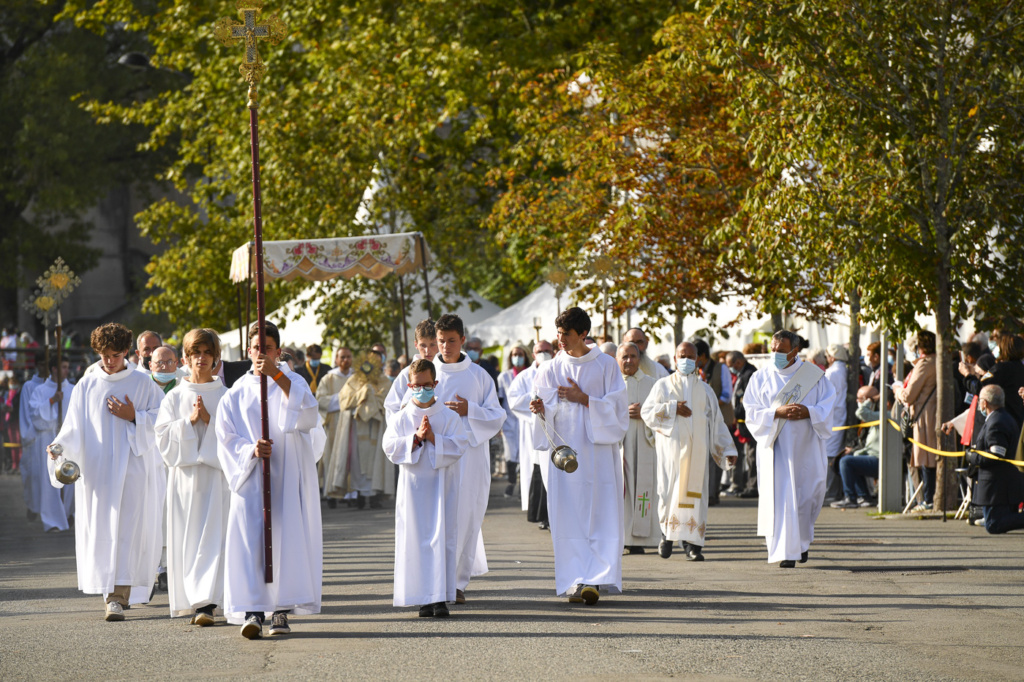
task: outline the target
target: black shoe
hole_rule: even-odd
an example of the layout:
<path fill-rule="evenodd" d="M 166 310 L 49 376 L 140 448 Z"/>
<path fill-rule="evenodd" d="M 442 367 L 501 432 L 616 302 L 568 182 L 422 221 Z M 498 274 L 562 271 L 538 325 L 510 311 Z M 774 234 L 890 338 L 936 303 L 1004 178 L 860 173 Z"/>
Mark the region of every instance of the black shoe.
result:
<path fill-rule="evenodd" d="M 429 604 L 419 607 L 419 617 L 433 617 L 435 608 L 434 604 Z"/>
<path fill-rule="evenodd" d="M 446 618 L 450 616 L 450 612 L 447 606 L 444 602 L 438 602 L 433 605 L 432 610 L 433 608 L 432 615 L 435 617 L 442 618 Z"/>
<path fill-rule="evenodd" d="M 538 524 L 539 529 L 542 530 L 548 530 L 550 529 L 549 524 L 547 521 L 543 521 Z"/>
<path fill-rule="evenodd" d="M 364 495 L 358 495 L 357 501 L 356 505 L 358 509 L 362 510 L 366 507 L 367 499 Z"/>
<path fill-rule="evenodd" d="M 705 561 L 704 557 L 702 553 L 702 547 L 700 546 L 688 543 L 686 549 L 686 556 L 689 561 Z"/>
<path fill-rule="evenodd" d="M 834 502 L 830 503 L 829 507 L 836 509 L 855 509 L 860 507 L 857 501 L 847 497 L 839 501 Z"/>
<path fill-rule="evenodd" d="M 381 503 L 380 495 L 375 495 L 369 498 L 369 505 L 370 509 L 379 509 L 383 508 L 382 501 Z"/>
<path fill-rule="evenodd" d="M 37 520 L 39 518 L 39 514 L 31 511 L 32 510 L 28 510 L 26 516 L 26 517 L 29 522 L 33 522 Z"/>
<path fill-rule="evenodd" d="M 796 562 L 793 560 L 782 560 L 779 565 L 780 568 L 793 568 L 796 566 Z"/>
<path fill-rule="evenodd" d="M 645 554 L 645 549 L 641 546 L 626 546 L 625 548 L 628 554 L 632 555 L 635 554 L 641 554 L 639 555 Z"/>
<path fill-rule="evenodd" d="M 166 571 L 163 571 L 158 574 L 157 586 L 160 591 L 167 592 L 168 590 L 168 579 Z"/>
<path fill-rule="evenodd" d="M 759 497 L 758 491 L 754 490 L 747 490 L 740 493 L 738 497 L 742 499 L 755 499 Z"/>
<path fill-rule="evenodd" d="M 509 484 L 506 488 L 504 492 L 504 497 L 509 498 L 514 498 L 515 484 Z"/>
<path fill-rule="evenodd" d="M 668 558 L 671 556 L 673 549 L 673 545 L 672 541 L 666 539 L 661 541 L 659 545 L 659 555 L 663 558 Z"/>
<path fill-rule="evenodd" d="M 801 553 L 801 557 L 799 561 L 799 563 L 805 563 L 808 561 L 809 555 L 809 551 L 805 551 Z"/>
<path fill-rule="evenodd" d="M 327 498 L 327 506 L 329 509 L 333 509 L 337 508 L 337 499 L 333 498 Z"/>

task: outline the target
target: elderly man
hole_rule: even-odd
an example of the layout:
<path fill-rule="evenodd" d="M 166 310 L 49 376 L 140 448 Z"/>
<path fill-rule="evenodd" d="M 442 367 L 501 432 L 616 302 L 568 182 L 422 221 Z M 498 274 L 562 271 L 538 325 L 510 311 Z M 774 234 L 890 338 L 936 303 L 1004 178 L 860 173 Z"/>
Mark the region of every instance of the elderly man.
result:
<path fill-rule="evenodd" d="M 184 371 L 180 369 L 174 350 L 167 346 L 160 346 L 152 352 L 149 361 L 149 365 L 152 377 L 165 395 L 172 390 L 185 375 Z"/>
<path fill-rule="evenodd" d="M 723 366 L 712 357 L 711 349 L 708 343 L 702 339 L 697 338 L 692 341 L 697 353 L 696 363 L 699 375 L 713 390 L 719 403 L 720 410 L 727 425 L 734 423 L 735 417 L 731 402 L 732 388 L 731 376 Z M 711 461 L 709 465 L 711 470 L 708 497 L 709 507 L 719 504 L 722 481 L 722 471 L 715 462 Z"/>
<path fill-rule="evenodd" d="M 295 368 L 295 372 L 305 380 L 309 385 L 312 392 L 316 394 L 319 384 L 330 371 L 332 368 L 325 363 L 321 362 L 323 352 L 320 344 L 312 344 L 306 347 L 305 362 L 301 365 Z"/>
<path fill-rule="evenodd" d="M 160 335 L 153 331 L 148 330 L 141 333 L 137 338 L 136 348 L 139 360 L 137 369 L 141 371 L 151 371 L 151 361 L 154 353 L 163 343 Z"/>
<path fill-rule="evenodd" d="M 832 434 L 832 409 L 837 396 L 831 383 L 824 379 L 824 372 L 812 363 L 799 360 L 800 340 L 795 333 L 783 330 L 775 333 L 771 340 L 772 364 L 758 371 L 751 377 L 743 400 L 747 426 L 757 442 L 757 461 L 759 500 L 757 533 L 766 538 L 769 562 L 780 562 L 781 568 L 794 568 L 797 560 L 807 562 L 815 524 L 824 500 L 827 463 L 826 445 Z"/>
<path fill-rule="evenodd" d="M 646 352 L 649 344 L 649 339 L 643 330 L 639 328 L 630 328 L 623 337 L 623 342 L 633 343 L 638 349 L 640 354 L 639 370 L 655 379 L 659 379 L 669 375 L 669 370 L 648 356 Z"/>
<path fill-rule="evenodd" d="M 1012 460 L 1015 455 L 1021 427 L 1005 408 L 1005 393 L 1000 386 L 991 384 L 981 388 L 978 409 L 986 417 L 983 425 L 975 440 L 976 452 L 969 452 L 968 463 L 979 468 L 973 500 L 974 504 L 982 507 L 985 527 L 989 534 L 1001 534 L 1013 530 L 1024 528 L 1024 513 L 1019 512 L 1020 505 L 1024 500 L 1024 474 L 1012 464 L 1001 460 Z M 982 456 L 979 452 L 985 453 L 991 457 Z"/>
<path fill-rule="evenodd" d="M 731 351 L 725 355 L 725 364 L 733 378 L 731 403 L 734 411 L 735 422 L 733 432 L 737 450 L 741 454 L 733 474 L 733 485 L 740 498 L 754 498 L 758 497 L 757 488 L 756 443 L 745 422 L 746 416 L 742 401 L 750 379 L 757 369 L 747 361 L 745 355 L 739 351 Z"/>
<path fill-rule="evenodd" d="M 542 530 L 550 529 L 547 510 L 547 450 L 539 449 L 535 446 L 531 427 L 533 418 L 530 405 L 533 396 L 535 375 L 540 366 L 553 358 L 552 344 L 542 339 L 533 346 L 534 363 L 518 374 L 509 386 L 507 394 L 509 407 L 519 421 L 520 483 L 523 509 L 527 511 L 527 521 L 539 524 Z"/>
<path fill-rule="evenodd" d="M 657 509 L 657 475 L 658 463 L 653 431 L 641 418 L 641 408 L 655 384 L 655 379 L 639 371 L 640 350 L 633 343 L 625 342 L 617 350 L 616 359 L 626 385 L 629 417 L 629 425 L 621 447 L 624 461 L 625 489 L 624 519 L 625 547 L 629 554 L 644 554 L 644 547 L 655 547 L 660 536 L 654 515 Z"/>
<path fill-rule="evenodd" d="M 676 348 L 676 373 L 657 381 L 641 410 L 643 420 L 654 430 L 658 461 L 658 483 L 659 517 L 664 538 L 659 546 L 659 554 L 666 559 L 672 554 L 673 541 L 680 541 L 689 561 L 703 561 L 711 468 L 708 460 L 713 458 L 722 468 L 729 469 L 736 461 L 736 450 L 719 408 L 719 402 L 713 389 L 696 375 L 697 349 L 694 343 L 684 342 Z"/>

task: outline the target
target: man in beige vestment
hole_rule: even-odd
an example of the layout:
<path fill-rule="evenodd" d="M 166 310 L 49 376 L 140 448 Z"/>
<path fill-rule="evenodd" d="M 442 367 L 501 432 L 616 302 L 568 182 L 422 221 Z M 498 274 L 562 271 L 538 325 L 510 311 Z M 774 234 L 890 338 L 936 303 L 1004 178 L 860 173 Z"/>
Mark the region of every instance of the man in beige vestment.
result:
<path fill-rule="evenodd" d="M 673 542 L 680 540 L 689 561 L 702 561 L 707 519 L 709 479 L 708 454 L 724 469 L 731 468 L 736 459 L 735 445 L 723 419 L 715 392 L 695 373 L 697 352 L 693 343 L 683 342 L 676 349 L 676 371 L 669 376 L 657 381 L 641 410 L 643 420 L 654 430 L 658 462 L 658 483 L 659 517 L 664 538 L 659 546 L 659 554 L 665 559 L 671 555 Z"/>
<path fill-rule="evenodd" d="M 622 443 L 625 483 L 624 520 L 624 545 L 628 554 L 643 554 L 645 547 L 656 547 L 660 538 L 660 532 L 657 522 L 657 456 L 654 444 L 654 433 L 641 418 L 641 408 L 655 383 L 655 379 L 639 370 L 640 351 L 632 342 L 626 342 L 617 348 L 616 359 L 626 385 L 629 416 L 629 427 Z"/>

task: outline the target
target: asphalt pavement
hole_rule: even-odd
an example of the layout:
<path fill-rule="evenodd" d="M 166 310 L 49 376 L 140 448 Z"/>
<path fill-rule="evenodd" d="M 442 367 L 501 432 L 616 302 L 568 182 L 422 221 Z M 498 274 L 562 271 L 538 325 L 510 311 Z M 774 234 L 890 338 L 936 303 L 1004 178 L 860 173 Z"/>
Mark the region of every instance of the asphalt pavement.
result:
<path fill-rule="evenodd" d="M 123 623 L 105 623 L 101 597 L 77 592 L 73 533 L 43 534 L 40 524 L 26 521 L 18 477 L 0 478 L 0 680 L 165 679 L 178 676 L 253 679 L 257 677 L 396 680 L 417 679 L 496 680 L 602 679 L 1021 680 L 1024 670 L 1024 532 L 989 537 L 981 528 L 954 521 L 875 518 L 865 511 L 823 510 L 808 563 L 789 570 L 767 563 L 764 542 L 755 536 L 756 501 L 727 498 L 710 510 L 705 563 L 687 562 L 680 551 L 667 560 L 652 552 L 624 557 L 624 594 L 603 596 L 595 606 L 571 604 L 554 594 L 551 535 L 527 521 L 516 503 L 502 497 L 503 482 L 495 481 L 483 532 L 491 572 L 469 584 L 465 606 L 453 606 L 450 620 L 418 618 L 416 610 L 392 608 L 394 510 L 324 509 L 324 606 L 321 615 L 293 618 L 291 636 L 247 641 L 235 626 L 195 627 L 185 618 L 169 619 L 166 593 L 158 592 L 151 605 L 132 607 Z"/>

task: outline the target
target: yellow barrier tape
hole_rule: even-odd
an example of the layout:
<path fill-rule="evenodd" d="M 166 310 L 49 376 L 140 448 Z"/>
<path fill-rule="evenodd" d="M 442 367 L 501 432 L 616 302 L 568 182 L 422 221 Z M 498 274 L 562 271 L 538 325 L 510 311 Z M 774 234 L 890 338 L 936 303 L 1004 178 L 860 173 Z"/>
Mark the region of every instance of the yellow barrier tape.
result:
<path fill-rule="evenodd" d="M 22 444 L 18 443 L 6 443 L 6 442 L 2 445 L 6 448 L 20 448 Z"/>

